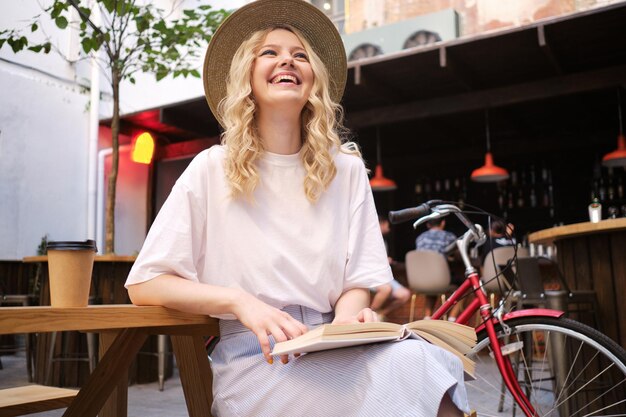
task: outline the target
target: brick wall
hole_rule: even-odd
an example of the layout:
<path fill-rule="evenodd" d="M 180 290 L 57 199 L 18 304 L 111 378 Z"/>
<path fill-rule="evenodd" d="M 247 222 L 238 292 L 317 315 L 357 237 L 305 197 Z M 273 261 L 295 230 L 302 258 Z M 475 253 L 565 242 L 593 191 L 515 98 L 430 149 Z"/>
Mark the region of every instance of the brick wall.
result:
<path fill-rule="evenodd" d="M 473 0 L 346 0 L 346 19 L 345 26 L 346 34 L 366 29 L 381 24 L 388 24 L 449 8 L 456 10 L 460 17 L 460 30 L 461 36 L 472 35 L 492 30 L 529 24 L 538 20 L 624 1 L 623 0 Z M 384 7 L 379 7 L 383 16 L 378 19 L 372 18 L 372 13 L 376 11 L 376 4 L 371 1 L 384 2 Z"/>

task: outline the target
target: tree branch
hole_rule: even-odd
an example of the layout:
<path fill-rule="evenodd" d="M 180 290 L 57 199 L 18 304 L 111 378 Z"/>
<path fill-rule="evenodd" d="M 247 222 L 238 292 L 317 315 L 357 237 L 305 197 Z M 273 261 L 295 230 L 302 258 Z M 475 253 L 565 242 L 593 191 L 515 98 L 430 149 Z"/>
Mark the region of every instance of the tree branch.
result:
<path fill-rule="evenodd" d="M 126 19 L 121 21 L 120 24 L 120 51 L 122 50 L 122 46 L 124 42 L 125 34 L 128 27 L 128 25 L 131 19 L 132 13 L 131 14 L 130 11 L 126 14 Z M 129 4 L 130 9 L 134 6 L 134 1 Z"/>
<path fill-rule="evenodd" d="M 91 20 L 80 8 L 76 0 L 68 0 L 71 6 L 75 8 L 79 14 L 82 20 L 86 23 L 97 33 L 102 36 L 103 44 L 108 55 L 113 61 L 113 54 L 108 43 L 105 38 L 104 33 L 98 26 L 94 24 Z"/>

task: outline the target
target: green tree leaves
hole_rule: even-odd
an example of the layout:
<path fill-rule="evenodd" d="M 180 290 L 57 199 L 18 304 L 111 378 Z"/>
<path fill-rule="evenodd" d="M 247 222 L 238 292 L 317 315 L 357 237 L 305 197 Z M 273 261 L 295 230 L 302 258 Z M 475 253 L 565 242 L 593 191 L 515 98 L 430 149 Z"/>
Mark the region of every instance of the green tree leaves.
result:
<path fill-rule="evenodd" d="M 85 55 L 96 57 L 107 71 L 113 94 L 113 113 L 111 121 L 113 160 L 117 162 L 118 154 L 120 120 L 119 107 L 120 82 L 125 79 L 134 84 L 136 72 L 153 73 L 158 81 L 171 74 L 174 78 L 191 76 L 200 78 L 200 72 L 192 66 L 197 65 L 199 54 L 218 26 L 229 14 L 223 10 L 212 10 L 209 5 L 201 4 L 196 8 L 182 11 L 180 18 L 172 20 L 165 11 L 155 7 L 152 1 L 123 0 L 54 0 L 51 6 L 45 9 L 43 14 L 33 17 L 25 30 L 30 30 L 29 35 L 42 32 L 40 20 L 44 15 L 61 30 L 71 28 L 78 31 L 81 47 Z M 53 45 L 48 41 L 33 44 L 18 28 L 9 30 L 0 30 L 0 49 L 6 44 L 16 53 L 26 49 L 35 53 L 49 53 Z M 117 164 L 113 163 L 107 197 L 105 253 L 114 253 L 114 229 L 115 183 L 117 176 Z"/>
<path fill-rule="evenodd" d="M 97 24 L 89 0 L 54 0 L 50 6 L 45 9 L 43 15 L 34 16 L 28 27 L 30 34 L 41 32 L 40 18 L 47 17 L 61 30 L 72 28 L 78 29 L 82 53 L 86 55 L 99 51 L 106 52 L 105 67 L 118 70 L 122 79 L 134 80 L 133 74 L 137 71 L 153 73 L 158 81 L 169 75 L 200 77 L 199 71 L 191 66 L 196 65 L 202 49 L 210 39 L 216 28 L 229 14 L 223 10 L 213 10 L 209 4 L 200 4 L 194 8 L 182 10 L 178 19 L 168 19 L 169 12 L 158 8 L 151 2 L 139 2 L 135 0 L 94 0 L 102 17 Z M 36 53 L 48 53 L 52 46 L 50 42 L 34 43 L 18 29 L 0 31 L 0 49 L 7 43 L 15 53 L 26 50 Z M 75 19 L 76 13 L 72 14 L 72 9 L 78 12 L 79 20 Z"/>
<path fill-rule="evenodd" d="M 67 28 L 68 24 L 68 20 L 63 16 L 60 16 L 55 19 L 55 23 L 60 29 L 64 29 Z"/>

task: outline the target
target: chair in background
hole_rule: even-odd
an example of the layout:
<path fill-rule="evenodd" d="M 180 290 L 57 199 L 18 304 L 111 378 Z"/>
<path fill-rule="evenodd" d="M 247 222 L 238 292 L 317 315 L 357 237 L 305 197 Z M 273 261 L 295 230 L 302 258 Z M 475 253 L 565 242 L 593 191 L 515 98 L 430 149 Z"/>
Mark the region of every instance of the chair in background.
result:
<path fill-rule="evenodd" d="M 590 314 L 592 323 L 588 324 L 601 331 L 600 322 L 597 317 L 599 306 L 595 290 L 574 290 L 570 289 L 556 262 L 546 257 L 526 257 L 517 259 L 517 268 L 519 292 L 516 297 L 519 309 L 526 306 L 545 306 L 564 311 L 569 316 L 576 314 Z M 558 280 L 559 289 L 545 289 L 541 266 L 551 268 Z M 573 317 L 579 321 L 585 321 L 578 317 Z"/>
<path fill-rule="evenodd" d="M 504 295 L 502 294 L 512 289 L 513 284 L 502 272 L 503 266 L 508 264 L 517 254 L 517 259 L 530 256 L 527 248 L 510 246 L 502 246 L 494 249 L 487 254 L 483 262 L 481 278 L 483 282 L 483 287 L 490 297 L 492 307 L 495 307 L 495 294 Z M 516 270 L 516 262 L 511 262 L 509 270 L 515 274 Z"/>
<path fill-rule="evenodd" d="M 419 293 L 429 297 L 438 296 L 444 301 L 447 294 L 455 290 L 456 286 L 450 284 L 451 280 L 450 269 L 446 258 L 438 252 L 434 251 L 424 251 L 412 250 L 407 253 L 405 259 L 407 282 L 410 289 L 415 293 Z M 410 321 L 414 321 L 414 315 L 416 295 L 414 293 L 411 299 Z"/>
<path fill-rule="evenodd" d="M 96 344 L 97 334 L 90 332 L 80 333 L 80 335 L 85 334 L 87 346 L 87 356 L 83 356 L 75 352 L 71 352 L 72 348 L 68 340 L 72 332 L 61 332 L 61 348 L 59 353 L 55 354 L 57 343 L 58 332 L 50 332 L 50 337 L 47 355 L 48 356 L 46 364 L 44 381 L 46 385 L 55 385 L 52 377 L 54 365 L 57 362 L 88 362 L 89 373 L 93 372 L 96 366 L 97 354 L 97 349 Z M 90 296 L 87 304 L 94 304 L 95 300 L 95 296 Z"/>
<path fill-rule="evenodd" d="M 26 360 L 28 381 L 33 383 L 33 372 L 35 360 L 34 340 L 35 334 L 24 334 L 24 347 Z M 21 294 L 0 294 L 0 306 L 28 306 L 33 304 L 32 302 L 35 297 L 31 295 Z M 15 352 L 23 348 L 16 343 L 12 346 L 0 346 L 0 353 L 11 352 Z M 0 359 L 0 369 L 2 369 L 2 363 Z"/>
<path fill-rule="evenodd" d="M 0 263 L 0 306 L 24 306 L 35 305 L 39 302 L 37 293 L 39 289 L 40 277 L 40 272 L 38 268 L 29 267 L 18 260 L 2 260 Z M 20 340 L 14 338 L 1 338 L 0 353 L 15 353 L 24 349 L 26 360 L 28 381 L 33 383 L 35 371 L 36 347 L 36 334 L 24 334 L 24 343 L 22 344 Z M 0 359 L 0 371 L 2 368 L 2 363 Z"/>

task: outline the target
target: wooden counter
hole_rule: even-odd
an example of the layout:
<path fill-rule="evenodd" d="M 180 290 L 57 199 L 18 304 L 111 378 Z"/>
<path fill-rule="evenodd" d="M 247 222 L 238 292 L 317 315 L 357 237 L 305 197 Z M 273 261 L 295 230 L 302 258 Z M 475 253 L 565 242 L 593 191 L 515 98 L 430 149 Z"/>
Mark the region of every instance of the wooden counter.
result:
<path fill-rule="evenodd" d="M 585 222 L 551 228 L 529 234 L 529 242 L 538 244 L 549 245 L 561 239 L 567 239 L 578 236 L 609 233 L 622 230 L 626 230 L 626 218 L 620 218 L 616 219 L 609 219 L 603 220 L 597 223 Z"/>
<path fill-rule="evenodd" d="M 568 225 L 539 231 L 529 235 L 529 242 L 537 244 L 554 244 L 557 249 L 557 261 L 571 289 L 592 289 L 596 291 L 600 308 L 598 320 L 601 325 L 601 331 L 626 348 L 626 303 L 622 300 L 626 292 L 626 218 L 603 220 L 597 223 L 588 222 Z"/>

